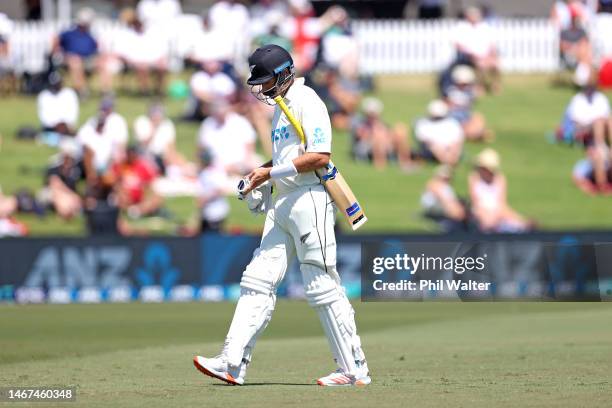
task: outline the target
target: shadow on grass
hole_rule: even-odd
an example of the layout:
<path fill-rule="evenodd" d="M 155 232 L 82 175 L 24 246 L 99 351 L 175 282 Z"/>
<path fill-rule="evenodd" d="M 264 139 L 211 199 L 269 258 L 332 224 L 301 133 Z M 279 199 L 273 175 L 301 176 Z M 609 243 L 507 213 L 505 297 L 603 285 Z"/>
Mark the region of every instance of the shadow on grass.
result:
<path fill-rule="evenodd" d="M 236 386 L 231 384 L 221 383 L 216 383 L 211 385 L 218 387 L 239 387 L 262 386 L 319 386 L 315 383 L 292 383 L 270 382 L 261 382 L 259 383 L 247 383 L 240 386 Z"/>

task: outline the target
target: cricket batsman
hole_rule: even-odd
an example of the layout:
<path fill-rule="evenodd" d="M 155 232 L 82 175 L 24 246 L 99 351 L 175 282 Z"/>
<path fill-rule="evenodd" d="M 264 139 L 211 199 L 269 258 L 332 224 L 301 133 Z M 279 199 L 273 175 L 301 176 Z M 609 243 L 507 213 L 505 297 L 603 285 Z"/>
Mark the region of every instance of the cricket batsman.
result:
<path fill-rule="evenodd" d="M 315 171 L 325 167 L 330 162 L 332 135 L 330 118 L 323 102 L 312 89 L 304 85 L 304 78 L 295 78 L 295 69 L 291 55 L 279 45 L 266 45 L 256 50 L 248 59 L 251 74 L 247 81 L 255 97 L 264 103 L 275 104 L 274 99 L 280 96 L 302 128 L 298 131 L 277 103 L 272 122 L 272 160 L 251 172 L 239 187 L 240 197 L 246 201 L 251 210 L 265 212 L 266 216 L 262 239 L 241 279 L 241 294 L 221 354 L 212 358 L 194 356 L 194 364 L 202 373 L 234 385 L 243 385 L 257 339 L 267 326 L 274 310 L 277 290 L 293 257 L 297 255 L 308 302 L 318 314 L 338 369 L 316 381 L 321 386 L 368 385 L 371 381 L 365 357 L 356 328 L 353 309 L 341 285 L 336 266 L 336 244 L 334 231 L 335 209 L 331 199 Z M 272 183 L 278 193 L 272 200 Z M 305 136 L 303 142 L 300 133 Z"/>

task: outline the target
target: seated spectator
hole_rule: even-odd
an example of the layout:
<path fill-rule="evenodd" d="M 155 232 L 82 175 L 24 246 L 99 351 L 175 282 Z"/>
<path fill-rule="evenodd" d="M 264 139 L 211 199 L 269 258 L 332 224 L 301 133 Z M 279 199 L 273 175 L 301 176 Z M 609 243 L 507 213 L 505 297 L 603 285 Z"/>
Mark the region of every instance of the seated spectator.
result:
<path fill-rule="evenodd" d="M 10 196 L 4 195 L 0 188 L 0 218 L 8 217 L 16 213 L 18 209 L 18 202 L 16 196 Z"/>
<path fill-rule="evenodd" d="M 426 160 L 454 166 L 458 163 L 461 157 L 464 143 L 464 137 L 463 130 L 460 123 L 455 119 L 449 116 L 449 111 L 448 106 L 443 100 L 433 100 L 428 106 L 428 117 L 418 120 L 415 126 L 415 137 L 421 147 L 418 156 Z"/>
<path fill-rule="evenodd" d="M 82 205 L 82 201 L 77 189 L 78 184 L 84 177 L 84 172 L 80 158 L 80 148 L 77 142 L 71 139 L 64 139 L 60 144 L 60 152 L 59 156 L 50 166 L 46 171 L 45 180 L 45 187 L 42 193 L 48 203 L 62 219 L 70 219 L 81 213 Z"/>
<path fill-rule="evenodd" d="M 84 211 L 87 229 L 90 236 L 99 236 L 130 235 L 136 233 L 121 216 L 120 208 L 118 206 L 114 190 L 111 185 L 99 185 L 92 188 L 88 191 L 84 200 Z"/>
<path fill-rule="evenodd" d="M 21 192 L 16 195 L 4 195 L 0 187 L 0 238 L 10 236 L 15 237 L 27 235 L 29 231 L 25 224 L 15 219 L 14 215 L 20 212 L 27 213 L 38 212 L 38 204 L 29 193 Z"/>
<path fill-rule="evenodd" d="M 285 32 L 282 31 L 282 26 L 288 16 L 277 10 L 272 10 L 266 14 L 261 28 L 255 28 L 258 30 L 265 30 L 257 33 L 254 39 L 254 48 L 270 44 L 275 44 L 285 49 L 290 52 L 292 51 L 292 43 L 291 39 L 287 37 Z"/>
<path fill-rule="evenodd" d="M 79 116 L 79 102 L 77 94 L 73 89 L 63 86 L 61 75 L 57 71 L 53 71 L 48 78 L 49 87 L 41 92 L 37 98 L 37 107 L 39 119 L 43 132 L 57 139 L 54 144 L 59 143 L 59 137 L 66 135 L 73 135 L 76 127 Z"/>
<path fill-rule="evenodd" d="M 571 24 L 571 20 L 570 3 L 579 3 L 579 1 L 569 0 L 556 0 L 553 5 L 550 12 L 550 17 L 551 21 L 556 28 L 560 31 L 568 28 Z"/>
<path fill-rule="evenodd" d="M 604 165 L 605 183 L 598 184 L 595 177 L 595 166 L 593 160 L 587 157 L 578 161 L 574 167 L 572 174 L 573 181 L 580 190 L 589 195 L 603 194 L 608 194 L 612 193 L 612 167 L 610 158 L 604 161 Z"/>
<path fill-rule="evenodd" d="M 220 30 L 212 30 L 208 12 L 204 12 L 201 17 L 201 25 L 200 30 L 196 31 L 190 41 L 187 53 L 189 62 L 199 68 L 207 61 L 213 60 L 222 61 L 229 61 L 232 56 L 233 44 L 230 43 L 231 39 L 224 35 L 224 31 Z"/>
<path fill-rule="evenodd" d="M 26 225 L 16 220 L 13 216 L 17 211 L 17 199 L 13 196 L 4 196 L 0 189 L 0 238 L 5 237 L 16 237 L 28 235 L 28 229 Z"/>
<path fill-rule="evenodd" d="M 118 56 L 123 64 L 129 68 L 134 70 L 139 86 L 139 92 L 143 95 L 149 95 L 153 93 L 159 95 L 163 94 L 165 79 L 168 68 L 168 41 L 163 32 L 155 27 L 145 27 L 133 11 L 128 11 L 124 13 L 123 18 L 127 23 L 129 28 L 122 39 L 119 45 Z M 155 79 L 155 83 L 153 87 L 151 85 L 151 74 Z"/>
<path fill-rule="evenodd" d="M 606 189 L 605 163 L 610 159 L 612 142 L 612 116 L 609 102 L 606 96 L 597 89 L 597 77 L 593 74 L 587 83 L 571 100 L 566 110 L 565 119 L 557 134 L 558 138 L 574 140 L 584 143 L 587 155 L 594 167 L 595 179 L 600 190 Z"/>
<path fill-rule="evenodd" d="M 132 218 L 139 218 L 143 216 L 153 215 L 160 209 L 163 202 L 162 198 L 152 190 L 152 183 L 157 178 L 157 173 L 154 164 L 141 155 L 136 146 L 129 146 L 126 151 L 125 160 L 114 165 L 113 171 L 119 208 L 127 211 L 128 215 Z"/>
<path fill-rule="evenodd" d="M 54 45 L 54 52 L 61 52 L 68 69 L 71 79 L 72 85 L 80 95 L 85 95 L 88 91 L 86 83 L 86 72 L 94 69 L 96 63 L 95 59 L 98 53 L 98 44 L 90 32 L 90 26 L 95 16 L 95 12 L 89 8 L 83 8 L 77 13 L 76 24 L 72 29 L 62 32 L 59 36 Z"/>
<path fill-rule="evenodd" d="M 245 34 L 249 32 L 250 24 L 250 18 L 248 10 L 244 4 L 238 0 L 218 0 L 210 9 L 208 14 L 210 22 L 211 29 L 216 31 L 219 30 L 226 39 L 226 44 L 228 44 L 232 53 L 244 40 Z"/>
<path fill-rule="evenodd" d="M 425 212 L 426 217 L 435 221 L 442 229 L 446 233 L 467 230 L 467 213 L 465 204 L 459 199 L 452 185 L 453 171 L 452 167 L 446 165 L 442 165 L 437 168 L 432 177 L 426 184 L 426 189 L 421 198 L 421 204 Z"/>
<path fill-rule="evenodd" d="M 180 168 L 189 164 L 180 153 L 176 150 L 176 132 L 174 124 L 170 119 L 166 117 L 164 109 L 162 105 L 158 103 L 154 103 L 149 108 L 147 114 L 139 116 L 134 122 L 134 133 L 140 150 L 146 155 L 150 156 L 154 161 L 160 173 L 166 176 L 170 167 L 175 166 Z"/>
<path fill-rule="evenodd" d="M 114 163 L 122 160 L 129 137 L 127 124 L 124 118 L 119 114 L 114 111 L 114 101 L 109 98 L 105 98 L 101 102 L 97 116 L 90 118 L 79 130 L 77 134 L 77 139 L 83 148 L 83 161 L 87 182 L 91 187 L 101 181 L 105 182 L 105 177 Z"/>
<path fill-rule="evenodd" d="M 8 94 L 16 91 L 17 82 L 14 73 L 14 65 L 11 56 L 10 39 L 13 29 L 13 22 L 4 13 L 0 13 L 0 95 Z"/>
<path fill-rule="evenodd" d="M 309 0 L 288 0 L 290 14 L 292 15 L 286 21 L 283 27 L 283 34 L 292 40 L 292 54 L 297 72 L 306 72 L 313 68 L 316 61 L 321 36 L 329 26 L 331 20 L 328 13 L 324 13 L 321 17 L 316 17 L 313 6 Z"/>
<path fill-rule="evenodd" d="M 355 77 L 341 76 L 337 70 L 327 66 L 321 63 L 314 71 L 309 74 L 307 84 L 313 88 L 325 103 L 328 109 L 333 127 L 338 129 L 349 130 L 351 119 L 357 112 L 363 90 L 360 81 Z"/>
<path fill-rule="evenodd" d="M 381 101 L 372 97 L 363 100 L 362 106 L 363 114 L 354 118 L 352 126 L 353 156 L 359 160 L 372 160 L 376 169 L 381 169 L 385 168 L 389 158 L 397 158 L 399 164 L 402 169 L 406 171 L 412 170 L 413 166 L 408 139 L 408 130 L 403 124 L 398 123 L 393 127 L 389 126 L 383 121 L 381 116 L 383 109 L 383 105 Z"/>
<path fill-rule="evenodd" d="M 222 71 L 223 66 L 222 62 L 212 57 L 207 56 L 202 64 L 202 69 L 191 76 L 190 85 L 193 106 L 190 110 L 189 116 L 193 119 L 197 120 L 201 120 L 210 115 L 210 106 L 215 100 L 222 99 L 230 103 L 234 101 L 238 90 L 235 82 L 228 74 Z"/>
<path fill-rule="evenodd" d="M 332 6 L 325 13 L 328 19 L 329 26 L 326 30 L 321 39 L 321 45 L 318 53 L 320 57 L 318 63 L 322 63 L 338 71 L 341 77 L 350 78 L 355 78 L 359 75 L 358 66 L 359 52 L 358 43 L 350 28 L 350 20 L 348 14 L 345 9 L 339 6 Z"/>
<path fill-rule="evenodd" d="M 480 113 L 474 111 L 474 105 L 476 98 L 476 91 L 474 86 L 475 76 L 473 69 L 465 65 L 458 65 L 453 70 L 451 76 L 451 81 L 443 90 L 443 95 L 449 107 L 450 115 L 461 123 L 466 139 L 472 141 L 489 141 L 493 139 L 494 135 L 492 131 L 486 128 L 486 124 L 484 116 Z"/>
<path fill-rule="evenodd" d="M 257 2 L 253 2 L 249 8 L 249 13 L 251 17 L 250 29 L 254 39 L 265 34 L 273 31 L 273 27 L 280 28 L 280 26 L 289 16 L 288 4 L 283 0 L 258 0 Z M 261 44 L 267 44 L 269 43 L 263 42 Z M 291 43 L 287 46 L 291 47 Z M 288 50 L 291 48 L 285 48 Z"/>
<path fill-rule="evenodd" d="M 583 17 L 577 5 L 573 4 L 570 7 L 571 18 L 569 27 L 560 31 L 560 55 L 562 64 L 566 69 L 575 70 L 576 74 L 580 75 L 581 71 L 587 70 L 587 78 L 593 63 L 593 53 L 592 46 L 587 33 L 583 27 Z"/>
<path fill-rule="evenodd" d="M 479 229 L 484 232 L 523 232 L 533 228 L 533 224 L 510 207 L 507 201 L 507 185 L 506 178 L 500 170 L 500 161 L 498 153 L 494 149 L 487 148 L 478 155 L 475 162 L 475 169 L 469 176 L 468 182 L 472 209 L 472 214 Z"/>
<path fill-rule="evenodd" d="M 556 133 L 557 140 L 564 141 L 571 143 L 576 142 L 583 143 L 587 148 L 597 143 L 602 144 L 606 143 L 606 134 L 609 141 L 612 142 L 612 134 L 611 111 L 610 105 L 606 95 L 601 92 L 597 89 L 597 79 L 593 74 L 587 83 L 581 87 L 580 91 L 572 98 L 565 111 L 562 122 Z"/>
<path fill-rule="evenodd" d="M 200 127 L 198 137 L 198 146 L 200 151 L 205 150 L 209 151 L 213 158 L 214 163 L 225 170 L 230 176 L 240 177 L 247 174 L 254 168 L 261 164 L 261 160 L 255 153 L 256 132 L 246 118 L 230 110 L 228 103 L 222 100 L 217 100 L 211 104 L 211 115 L 204 120 Z"/>
<path fill-rule="evenodd" d="M 225 170 L 214 163 L 212 156 L 207 150 L 200 150 L 200 160 L 201 170 L 198 178 L 199 186 L 199 192 L 197 200 L 201 216 L 201 224 L 200 233 L 213 232 L 220 232 L 229 213 L 230 207 L 227 198 L 229 181 Z"/>
<path fill-rule="evenodd" d="M 487 90 L 496 93 L 500 90 L 500 74 L 498 57 L 495 43 L 495 39 L 491 30 L 487 23 L 482 21 L 482 15 L 480 10 L 476 7 L 468 7 L 464 13 L 466 21 L 460 24 L 454 36 L 457 53 L 457 60 L 462 63 L 470 65 L 474 67 L 479 78 L 479 82 L 487 88 Z"/>
<path fill-rule="evenodd" d="M 138 3 L 136 11 L 137 11 L 138 19 L 144 23 L 147 27 L 158 25 L 166 26 L 172 22 L 177 17 L 181 15 L 182 11 L 179 0 L 140 0 Z"/>

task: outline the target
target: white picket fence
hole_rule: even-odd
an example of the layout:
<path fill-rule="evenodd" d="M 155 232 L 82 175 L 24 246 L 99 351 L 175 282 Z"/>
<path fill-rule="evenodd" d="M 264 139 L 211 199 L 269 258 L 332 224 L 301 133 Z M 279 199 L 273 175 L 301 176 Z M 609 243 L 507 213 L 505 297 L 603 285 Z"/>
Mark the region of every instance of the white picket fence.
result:
<path fill-rule="evenodd" d="M 453 35 L 459 23 L 455 20 L 419 21 L 372 20 L 355 22 L 355 30 L 360 44 L 361 60 L 361 71 L 368 73 L 387 73 L 428 72 L 440 70 L 451 62 L 455 54 L 453 43 Z M 527 72 L 556 70 L 559 64 L 558 47 L 558 33 L 548 20 L 538 19 L 510 19 L 496 21 L 490 25 L 498 47 L 502 69 L 506 71 Z"/>
<path fill-rule="evenodd" d="M 358 20 L 353 23 L 353 29 L 360 46 L 360 60 L 361 72 L 369 74 L 392 73 L 430 72 L 439 70 L 451 61 L 454 54 L 452 43 L 453 33 L 458 23 L 454 20 L 421 21 L 389 20 Z M 500 54 L 502 70 L 516 72 L 551 72 L 559 67 L 558 44 L 558 33 L 547 19 L 501 19 L 491 24 Z M 50 51 L 53 37 L 66 26 L 51 22 L 16 22 L 13 28 L 11 38 L 11 64 L 17 72 L 39 72 L 45 68 L 45 57 Z M 173 27 L 168 39 L 171 67 L 179 70 L 186 51 L 186 46 L 200 22 L 196 16 L 184 15 Z M 605 16 L 595 21 L 591 28 L 591 34 L 598 55 L 612 54 L 612 16 Z M 104 49 L 114 49 L 118 35 L 123 28 L 119 23 L 108 21 L 96 21 L 92 27 L 92 31 Z M 234 53 L 236 60 L 243 64 L 248 47 L 246 43 L 237 45 Z"/>
<path fill-rule="evenodd" d="M 453 35 L 459 23 L 455 20 L 419 21 L 389 20 L 363 20 L 354 22 L 354 30 L 360 45 L 361 58 L 360 63 L 362 72 L 373 74 L 388 73 L 430 72 L 440 70 L 454 58 Z M 559 35 L 557 30 L 548 19 L 501 19 L 491 23 L 492 33 L 498 48 L 502 70 L 514 72 L 549 72 L 559 69 Z M 596 57 L 612 55 L 612 15 L 597 15 L 589 29 Z"/>

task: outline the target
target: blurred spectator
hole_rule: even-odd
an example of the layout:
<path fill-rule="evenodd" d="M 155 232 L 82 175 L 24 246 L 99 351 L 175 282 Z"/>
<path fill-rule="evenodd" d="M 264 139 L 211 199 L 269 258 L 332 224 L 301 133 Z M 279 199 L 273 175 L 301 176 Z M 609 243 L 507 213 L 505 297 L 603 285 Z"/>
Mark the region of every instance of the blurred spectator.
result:
<path fill-rule="evenodd" d="M 327 17 L 329 26 L 326 30 L 321 39 L 319 53 L 320 57 L 318 61 L 338 71 L 341 77 L 354 78 L 358 77 L 358 44 L 356 38 L 354 38 L 350 29 L 350 23 L 348 14 L 344 8 L 337 6 L 332 6 L 324 13 Z"/>
<path fill-rule="evenodd" d="M 479 229 L 484 232 L 522 232 L 531 229 L 534 225 L 509 206 L 507 199 L 507 185 L 506 178 L 500 170 L 500 161 L 498 153 L 494 149 L 487 148 L 478 155 L 475 162 L 475 169 L 469 176 L 468 182 L 473 215 Z"/>
<path fill-rule="evenodd" d="M 140 91 L 143 95 L 150 95 L 152 92 L 158 95 L 162 94 L 164 87 L 164 82 L 168 67 L 168 52 L 167 39 L 162 31 L 158 29 L 154 26 L 150 27 L 146 27 L 133 12 L 126 11 L 123 16 L 129 27 L 129 29 L 121 40 L 119 48 L 119 56 L 122 62 L 135 71 Z M 155 80 L 155 85 L 151 88 L 151 76 L 153 73 Z"/>
<path fill-rule="evenodd" d="M 444 8 L 445 0 L 418 0 L 418 19 L 438 19 L 443 17 L 444 13 Z"/>
<path fill-rule="evenodd" d="M 84 203 L 84 211 L 88 233 L 91 235 L 101 236 L 108 235 L 128 235 L 134 232 L 129 226 L 121 217 L 115 194 L 112 186 L 108 185 L 98 185 L 88 190 Z"/>
<path fill-rule="evenodd" d="M 465 205 L 458 197 L 452 185 L 453 173 L 452 167 L 443 164 L 436 169 L 431 179 L 427 182 L 425 191 L 421 197 L 421 205 L 424 210 L 424 216 L 434 221 L 441 227 L 443 232 L 447 233 L 465 230 L 467 229 L 467 213 Z"/>
<path fill-rule="evenodd" d="M 8 196 L 4 195 L 0 188 L 0 217 L 5 217 L 9 216 L 13 214 L 17 211 L 17 201 L 16 197 L 12 196 Z"/>
<path fill-rule="evenodd" d="M 484 116 L 480 113 L 474 111 L 473 106 L 476 100 L 475 79 L 474 71 L 469 66 L 463 65 L 458 65 L 451 71 L 450 82 L 443 88 L 442 93 L 449 106 L 450 115 L 461 123 L 466 139 L 473 141 L 489 141 L 494 138 L 493 132 L 486 128 L 486 124 Z"/>
<path fill-rule="evenodd" d="M 126 149 L 125 160 L 117 163 L 113 166 L 113 175 L 116 180 L 116 189 L 118 205 L 122 209 L 127 211 L 128 215 L 132 218 L 138 218 L 156 213 L 161 207 L 163 200 L 160 196 L 153 191 L 152 184 L 158 175 L 154 164 L 141 155 L 136 146 L 130 146 Z"/>
<path fill-rule="evenodd" d="M 558 29 L 560 31 L 570 28 L 572 24 L 572 13 L 586 17 L 586 6 L 579 0 L 558 0 L 553 3 L 550 15 L 551 20 Z"/>
<path fill-rule="evenodd" d="M 288 35 L 293 41 L 293 57 L 297 72 L 305 72 L 312 68 L 315 63 L 320 37 L 326 28 L 324 23 L 324 19 L 315 17 L 313 8 L 309 0 L 290 0 L 288 1 L 292 18 L 287 21 L 287 31 Z"/>
<path fill-rule="evenodd" d="M 139 149 L 146 155 L 151 157 L 155 163 L 161 174 L 166 175 L 171 172 L 173 167 L 181 167 L 189 165 L 182 155 L 176 150 L 176 131 L 173 122 L 165 116 L 165 111 L 162 105 L 158 103 L 154 103 L 150 105 L 147 115 L 142 115 L 136 118 L 134 122 L 134 132 Z"/>
<path fill-rule="evenodd" d="M 15 236 L 24 236 L 28 234 L 28 230 L 25 224 L 21 223 L 12 217 L 18 211 L 18 199 L 14 196 L 4 196 L 0 188 L 0 237 Z"/>
<path fill-rule="evenodd" d="M 351 119 L 357 112 L 363 89 L 362 85 L 358 79 L 340 75 L 338 71 L 321 63 L 315 70 L 311 72 L 308 78 L 308 85 L 312 87 L 323 100 L 327 107 L 331 117 L 331 121 L 334 128 L 345 130 L 350 128 Z"/>
<path fill-rule="evenodd" d="M 595 175 L 595 166 L 593 160 L 587 157 L 582 159 L 577 162 L 573 169 L 572 176 L 574 182 L 578 188 L 586 194 L 593 195 L 603 193 L 609 194 L 612 193 L 612 165 L 609 157 L 604 163 L 605 184 L 598 184 Z"/>
<path fill-rule="evenodd" d="M 457 31 L 454 35 L 458 62 L 467 64 L 474 67 L 478 76 L 480 83 L 485 86 L 487 90 L 495 93 L 500 90 L 500 74 L 498 58 L 494 35 L 488 24 L 482 21 L 482 15 L 480 10 L 476 7 L 470 7 L 465 10 L 465 21 L 459 24 Z"/>
<path fill-rule="evenodd" d="M 199 209 L 200 207 L 201 220 L 200 233 L 221 231 L 225 220 L 229 214 L 230 208 L 227 198 L 229 181 L 227 178 L 227 174 L 223 168 L 215 164 L 212 156 L 208 150 L 200 150 L 200 160 L 201 170 L 198 178 L 199 186 L 199 193 L 197 199 Z"/>
<path fill-rule="evenodd" d="M 68 87 L 64 87 L 61 75 L 56 71 L 52 71 L 48 78 L 48 89 L 43 90 L 37 97 L 37 104 L 38 116 L 43 132 L 47 132 L 58 135 L 69 135 L 74 134 L 75 129 L 79 116 L 79 102 L 77 94 L 74 90 Z"/>
<path fill-rule="evenodd" d="M 226 171 L 230 176 L 242 176 L 261 164 L 261 160 L 255 153 L 256 133 L 249 121 L 244 117 L 231 111 L 229 104 L 222 100 L 217 100 L 211 104 L 211 115 L 204 120 L 200 127 L 198 137 L 198 146 L 200 151 L 205 150 L 211 154 L 215 164 Z"/>
<path fill-rule="evenodd" d="M 159 24 L 166 25 L 166 23 L 170 23 L 178 16 L 182 13 L 180 1 L 176 0 L 139 0 L 137 7 L 137 12 L 138 18 L 147 28 Z"/>
<path fill-rule="evenodd" d="M 15 88 L 13 72 L 13 65 L 11 60 L 10 45 L 10 39 L 13 27 L 12 21 L 4 14 L 0 12 L 0 89 L 0 94 L 10 93 L 7 91 L 13 91 Z M 7 85 L 7 81 L 11 82 L 8 87 Z"/>
<path fill-rule="evenodd" d="M 186 117 L 197 120 L 201 120 L 210 115 L 210 106 L 217 100 L 222 100 L 228 103 L 234 101 L 237 93 L 237 88 L 236 84 L 228 74 L 222 71 L 223 66 L 221 61 L 207 57 L 202 63 L 202 69 L 191 76 L 190 85 L 191 91 L 193 98 L 192 105 Z"/>
<path fill-rule="evenodd" d="M 611 112 L 610 105 L 606 95 L 601 92 L 597 89 L 596 78 L 593 74 L 590 79 L 583 85 L 578 93 L 572 97 L 566 109 L 562 123 L 557 132 L 557 139 L 569 142 L 576 142 L 583 143 L 587 148 L 597 143 L 601 145 L 606 144 L 606 133 L 610 142 L 612 142 L 612 135 Z"/>
<path fill-rule="evenodd" d="M 560 53 L 562 65 L 567 69 L 576 70 L 576 74 L 580 74 L 580 70 L 586 71 L 586 75 L 588 78 L 588 73 L 593 63 L 593 53 L 591 43 L 586 32 L 583 27 L 583 18 L 576 4 L 570 5 L 570 26 L 560 31 Z"/>
<path fill-rule="evenodd" d="M 413 170 L 413 164 L 411 158 L 411 154 L 408 142 L 408 130 L 403 124 L 397 123 L 393 128 L 383 122 L 381 115 L 384 107 L 381 101 L 372 97 L 364 98 L 362 105 L 363 114 L 354 118 L 352 126 L 352 138 L 353 144 L 352 148 L 353 156 L 359 160 L 372 160 L 376 169 L 381 169 L 385 168 L 389 158 L 397 158 L 399 165 L 403 170 L 408 171 Z"/>
<path fill-rule="evenodd" d="M 233 56 L 237 47 L 243 44 L 248 44 L 250 32 L 249 28 L 250 24 L 250 19 L 248 10 L 244 4 L 237 0 L 218 0 L 210 9 L 208 15 L 211 29 L 220 32 L 225 38 L 225 43 L 229 45 L 228 53 Z"/>
<path fill-rule="evenodd" d="M 254 39 L 254 48 L 263 46 L 269 44 L 277 44 L 291 53 L 293 45 L 291 39 L 287 37 L 286 33 L 282 29 L 283 25 L 288 17 L 279 11 L 271 10 L 265 17 L 265 23 L 261 29 L 263 30 L 256 35 Z"/>
<path fill-rule="evenodd" d="M 54 53 L 61 52 L 70 74 L 72 85 L 80 95 L 85 95 L 88 91 L 86 83 L 86 72 L 91 72 L 94 68 L 96 63 L 95 59 L 98 53 L 98 44 L 90 32 L 90 26 L 95 16 L 95 12 L 89 8 L 84 8 L 78 11 L 76 19 L 76 25 L 70 29 L 61 33 L 54 44 Z"/>
<path fill-rule="evenodd" d="M 213 29 L 220 29 L 226 31 L 232 31 L 241 35 L 245 33 L 249 23 L 249 14 L 248 10 L 244 4 L 237 0 L 217 0 L 217 2 L 210 8 L 209 15 L 211 25 Z"/>
<path fill-rule="evenodd" d="M 259 0 L 250 6 L 249 10 L 251 18 L 251 22 L 250 26 L 251 32 L 256 38 L 279 30 L 281 25 L 289 17 L 289 11 L 286 2 L 282 0 Z M 271 42 L 263 42 L 260 44 L 268 44 Z M 290 50 L 290 48 L 285 49 Z"/>
<path fill-rule="evenodd" d="M 188 59 L 199 67 L 199 66 L 207 61 L 226 61 L 231 59 L 233 46 L 230 39 L 226 36 L 224 32 L 218 29 L 212 29 L 210 22 L 209 12 L 202 13 L 200 30 L 193 36 L 188 54 Z"/>
<path fill-rule="evenodd" d="M 80 148 L 77 142 L 72 139 L 64 139 L 60 144 L 60 152 L 58 156 L 47 169 L 45 177 L 45 187 L 42 192 L 43 200 L 49 204 L 62 219 L 70 219 L 79 214 L 82 208 L 82 201 L 77 189 L 77 185 L 84 177 L 84 172 L 80 158 Z"/>
<path fill-rule="evenodd" d="M 606 96 L 597 89 L 596 76 L 592 75 L 588 82 L 571 100 L 566 110 L 566 117 L 557 135 L 566 138 L 570 138 L 582 142 L 585 146 L 587 155 L 594 168 L 595 181 L 600 190 L 604 190 L 607 184 L 606 179 L 606 163 L 610 160 L 612 141 L 612 119 L 610 105 Z"/>
<path fill-rule="evenodd" d="M 127 124 L 124 118 L 119 114 L 114 111 L 114 101 L 109 98 L 104 98 L 100 104 L 97 116 L 90 118 L 79 130 L 77 134 L 77 139 L 83 147 L 83 155 L 84 167 L 87 180 L 91 187 L 100 181 L 104 181 L 105 177 L 115 162 L 122 160 L 125 149 L 129 138 Z"/>
<path fill-rule="evenodd" d="M 464 141 L 464 134 L 460 123 L 455 119 L 449 115 L 448 105 L 443 100 L 434 100 L 428 104 L 428 116 L 417 121 L 415 127 L 415 137 L 420 145 L 420 151 L 418 155 L 428 161 L 433 161 L 452 166 L 456 165 L 460 160 L 462 153 Z"/>

